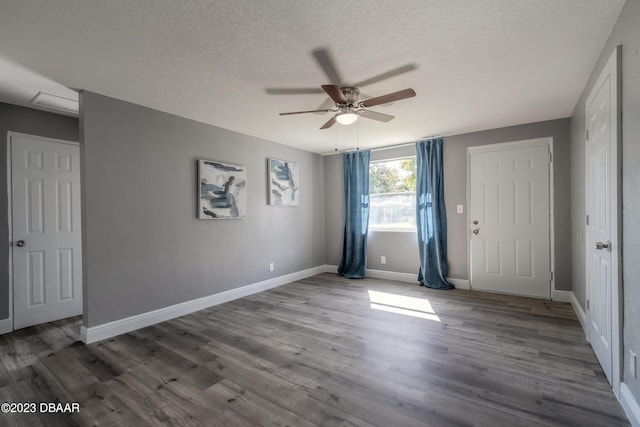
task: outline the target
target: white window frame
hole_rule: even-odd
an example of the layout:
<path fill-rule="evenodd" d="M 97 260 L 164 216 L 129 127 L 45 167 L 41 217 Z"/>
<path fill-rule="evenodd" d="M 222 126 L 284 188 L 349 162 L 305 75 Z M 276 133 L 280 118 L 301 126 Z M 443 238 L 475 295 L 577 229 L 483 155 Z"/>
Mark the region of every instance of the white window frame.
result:
<path fill-rule="evenodd" d="M 371 220 L 371 206 L 370 204 L 369 215 L 368 232 L 384 232 L 413 233 L 417 233 L 417 225 L 412 227 L 404 227 L 400 228 L 392 227 L 378 226 L 372 227 Z M 417 155 L 413 154 L 413 155 L 394 157 L 370 161 L 370 166 L 377 163 L 384 163 L 403 160 L 410 159 L 417 159 Z M 369 202 L 371 203 L 372 192 L 369 192 Z M 414 211 L 414 217 L 416 217 L 416 213 Z"/>

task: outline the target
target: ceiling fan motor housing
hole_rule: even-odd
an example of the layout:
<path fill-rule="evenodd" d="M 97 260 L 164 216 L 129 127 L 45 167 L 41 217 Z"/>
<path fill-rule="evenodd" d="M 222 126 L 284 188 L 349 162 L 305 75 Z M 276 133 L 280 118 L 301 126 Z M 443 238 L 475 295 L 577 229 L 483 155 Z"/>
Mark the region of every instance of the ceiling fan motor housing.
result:
<path fill-rule="evenodd" d="M 339 89 L 343 92 L 344 96 L 347 100 L 348 101 L 347 106 L 352 107 L 356 107 L 358 103 L 360 92 L 358 88 L 354 87 L 342 87 Z"/>

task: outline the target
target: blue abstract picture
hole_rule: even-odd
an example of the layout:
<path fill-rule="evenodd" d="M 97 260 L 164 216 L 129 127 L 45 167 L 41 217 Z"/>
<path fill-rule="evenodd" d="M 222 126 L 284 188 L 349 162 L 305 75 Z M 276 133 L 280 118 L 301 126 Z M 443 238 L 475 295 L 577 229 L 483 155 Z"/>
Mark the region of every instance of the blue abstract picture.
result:
<path fill-rule="evenodd" d="M 198 214 L 198 219 L 242 219 L 246 217 L 246 170 L 244 166 L 231 164 L 208 160 L 198 160 L 199 193 Z"/>
<path fill-rule="evenodd" d="M 299 206 L 299 178 L 298 163 L 271 158 L 268 159 L 269 181 L 269 204 L 274 205 Z"/>

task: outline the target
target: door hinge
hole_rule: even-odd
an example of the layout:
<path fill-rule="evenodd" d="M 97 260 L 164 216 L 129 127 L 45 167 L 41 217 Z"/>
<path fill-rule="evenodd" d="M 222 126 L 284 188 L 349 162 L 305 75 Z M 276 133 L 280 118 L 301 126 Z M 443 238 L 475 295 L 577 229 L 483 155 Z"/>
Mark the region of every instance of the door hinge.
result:
<path fill-rule="evenodd" d="M 586 224 L 588 227 L 589 223 L 589 216 L 587 213 L 586 218 Z"/>
<path fill-rule="evenodd" d="M 553 271 L 550 271 L 550 279 L 552 282 L 553 278 Z"/>
<path fill-rule="evenodd" d="M 590 301 L 588 298 L 586 301 L 586 308 L 588 312 L 590 309 Z"/>
<path fill-rule="evenodd" d="M 586 139 L 588 142 L 589 138 L 589 131 L 590 130 L 586 129 Z"/>
<path fill-rule="evenodd" d="M 549 161 L 551 164 L 552 160 L 552 154 L 553 153 L 549 152 Z"/>

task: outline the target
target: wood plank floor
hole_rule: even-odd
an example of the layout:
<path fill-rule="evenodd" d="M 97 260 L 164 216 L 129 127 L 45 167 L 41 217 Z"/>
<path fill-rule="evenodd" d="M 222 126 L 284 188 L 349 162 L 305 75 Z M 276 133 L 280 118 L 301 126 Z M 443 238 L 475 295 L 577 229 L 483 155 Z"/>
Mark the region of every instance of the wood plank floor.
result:
<path fill-rule="evenodd" d="M 91 345 L 78 342 L 79 318 L 42 325 L 0 336 L 0 402 L 79 402 L 79 414 L 0 414 L 0 425 L 49 426 L 141 426 L 154 425 L 197 426 L 525 426 L 624 426 L 629 425 L 587 342 L 570 304 L 462 290 L 439 291 L 402 283 L 372 279 L 348 280 L 329 274 L 323 274 Z"/>

